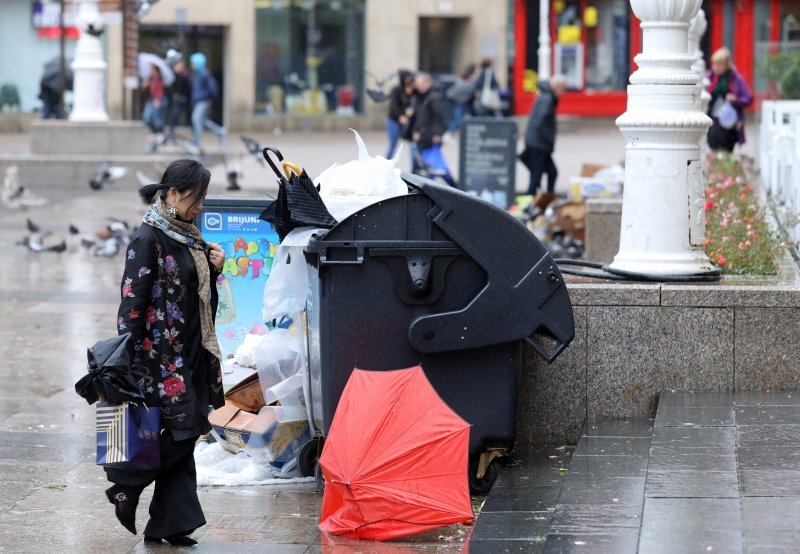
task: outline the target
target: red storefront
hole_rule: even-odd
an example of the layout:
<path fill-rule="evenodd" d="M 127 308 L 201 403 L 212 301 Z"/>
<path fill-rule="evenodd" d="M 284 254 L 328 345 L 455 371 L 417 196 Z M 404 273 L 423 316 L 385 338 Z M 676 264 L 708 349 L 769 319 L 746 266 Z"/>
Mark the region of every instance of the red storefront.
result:
<path fill-rule="evenodd" d="M 619 115 L 626 110 L 626 89 L 628 77 L 635 68 L 634 56 L 641 51 L 641 30 L 627 0 L 541 0 L 550 2 L 551 71 L 567 76 L 568 90 L 559 103 L 559 112 L 563 114 L 606 117 Z M 707 59 L 709 54 L 725 44 L 732 50 L 735 65 L 753 87 L 758 97 L 766 97 L 768 90 L 766 78 L 756 69 L 763 60 L 778 49 L 800 44 L 800 0 L 705 0 L 703 5 L 709 24 L 701 45 Z M 514 109 L 517 114 L 527 114 L 534 99 L 538 66 L 539 0 L 514 0 L 514 32 L 515 56 L 513 61 Z"/>

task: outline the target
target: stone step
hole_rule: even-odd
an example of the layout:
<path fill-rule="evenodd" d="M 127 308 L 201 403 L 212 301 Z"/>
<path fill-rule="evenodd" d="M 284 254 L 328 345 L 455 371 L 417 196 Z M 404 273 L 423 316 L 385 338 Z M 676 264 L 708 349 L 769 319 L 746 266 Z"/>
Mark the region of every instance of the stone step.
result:
<path fill-rule="evenodd" d="M 95 175 L 100 164 L 107 161 L 114 165 L 125 166 L 128 170 L 126 175 L 113 186 L 138 186 L 136 175 L 137 170 L 154 179 L 159 178 L 168 164 L 176 158 L 175 156 L 153 155 L 118 155 L 114 156 L 96 155 L 48 155 L 26 154 L 0 154 L 0 179 L 4 175 L 7 167 L 14 165 L 18 166 L 18 180 L 19 184 L 30 188 L 39 195 L 43 189 L 55 187 L 62 188 L 88 188 L 88 183 Z"/>

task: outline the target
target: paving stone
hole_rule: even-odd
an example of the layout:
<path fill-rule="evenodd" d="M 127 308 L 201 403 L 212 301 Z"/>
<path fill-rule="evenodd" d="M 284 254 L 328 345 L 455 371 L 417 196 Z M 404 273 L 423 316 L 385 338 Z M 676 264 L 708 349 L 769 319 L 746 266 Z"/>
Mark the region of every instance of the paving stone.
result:
<path fill-rule="evenodd" d="M 742 505 L 743 529 L 769 530 L 780 529 L 793 530 L 800 533 L 800 496 L 794 497 L 764 497 L 742 498 Z"/>
<path fill-rule="evenodd" d="M 640 418 L 628 419 L 596 419 L 590 418 L 587 422 L 585 427 L 584 436 L 589 437 L 609 437 L 632 438 L 648 438 L 652 435 L 654 422 L 653 419 Z"/>
<path fill-rule="evenodd" d="M 735 406 L 742 406 L 751 405 L 762 406 L 785 405 L 800 405 L 800 393 L 796 392 L 776 391 L 737 391 L 735 395 Z"/>
<path fill-rule="evenodd" d="M 699 426 L 722 427 L 734 425 L 734 408 L 732 407 L 709 407 L 695 408 L 667 407 L 658 410 L 655 427 L 666 426 L 678 427 L 685 426 Z"/>
<path fill-rule="evenodd" d="M 660 426 L 655 428 L 651 442 L 652 446 L 674 446 L 684 448 L 717 448 L 734 449 L 736 442 L 736 430 L 732 427 L 705 427 L 683 426 L 674 427 Z"/>
<path fill-rule="evenodd" d="M 736 439 L 740 447 L 777 447 L 781 446 L 790 447 L 800 447 L 800 424 L 783 424 L 781 425 L 742 425 L 737 427 L 736 432 Z"/>
<path fill-rule="evenodd" d="M 761 425 L 770 424 L 774 425 L 795 424 L 800 424 L 800 405 L 780 406 L 743 406 L 735 408 L 736 426 L 749 425 Z"/>
<path fill-rule="evenodd" d="M 745 529 L 743 532 L 743 544 L 744 552 L 749 554 L 778 553 L 795 554 L 798 550 L 798 544 L 800 544 L 800 531 L 793 529 Z"/>
<path fill-rule="evenodd" d="M 544 552 L 548 554 L 571 554 L 575 553 L 608 554 L 633 554 L 637 553 L 638 539 L 638 534 L 611 535 L 607 534 L 587 535 L 549 534 L 545 543 Z"/>
<path fill-rule="evenodd" d="M 710 471 L 736 473 L 736 455 L 733 448 L 706 448 L 702 447 L 690 448 L 679 447 L 671 446 L 655 446 L 651 448 L 648 471 Z"/>
<path fill-rule="evenodd" d="M 645 477 L 647 469 L 647 457 L 643 456 L 574 456 L 570 464 L 568 475 L 582 475 L 586 477 Z"/>
<path fill-rule="evenodd" d="M 545 537 L 550 526 L 552 512 L 490 512 L 480 514 L 471 536 L 473 540 L 495 539 L 536 541 L 538 537 Z"/>
<path fill-rule="evenodd" d="M 545 511 L 554 508 L 558 502 L 561 491 L 561 486 L 548 486 L 544 487 L 519 487 L 493 488 L 480 511 L 482 515 L 491 512 Z"/>
<path fill-rule="evenodd" d="M 591 535 L 608 534 L 612 535 L 627 534 L 637 534 L 640 526 L 642 509 L 641 502 L 633 505 L 611 504 L 558 504 L 550 526 L 550 534 L 585 535 Z"/>
<path fill-rule="evenodd" d="M 800 495 L 800 468 L 789 470 L 743 469 L 739 471 L 741 497 L 754 496 L 791 497 Z"/>
<path fill-rule="evenodd" d="M 639 546 L 639 552 L 646 553 L 707 552 L 742 552 L 741 510 L 739 499 L 661 498 L 646 498 L 645 502 Z"/>
<path fill-rule="evenodd" d="M 659 409 L 664 408 L 685 408 L 690 407 L 694 408 L 713 407 L 729 407 L 734 405 L 734 399 L 735 393 L 729 392 L 705 392 L 683 391 L 670 391 L 659 394 L 658 405 Z"/>
<path fill-rule="evenodd" d="M 575 504 L 610 504 L 633 505 L 642 503 L 645 489 L 645 477 L 639 477 L 632 478 L 626 477 L 588 477 L 572 474 L 565 479 L 558 502 L 562 505 Z"/>
<path fill-rule="evenodd" d="M 515 540 L 470 540 L 463 551 L 471 554 L 523 553 L 528 554 L 539 554 L 544 552 L 545 536 L 540 540 L 535 541 Z"/>
<path fill-rule="evenodd" d="M 643 529 L 639 541 L 639 552 L 643 554 L 671 554 L 697 552 L 708 552 L 728 554 L 738 554 L 743 552 L 742 539 L 742 530 L 735 529 L 671 530 L 667 531 L 655 529 Z"/>
<path fill-rule="evenodd" d="M 776 446 L 772 445 L 768 448 L 759 445 L 757 446 L 739 446 L 737 453 L 738 463 L 741 470 L 796 470 L 800 469 L 800 447 L 796 446 Z"/>
<path fill-rule="evenodd" d="M 648 470 L 645 494 L 648 498 L 739 498 L 739 481 L 736 473 L 695 470 L 680 470 L 664 469 L 664 470 Z"/>
<path fill-rule="evenodd" d="M 632 438 L 600 437 L 584 436 L 581 439 L 573 455 L 626 455 L 645 456 L 649 453 L 650 443 L 650 438 Z"/>
<path fill-rule="evenodd" d="M 660 533 L 665 532 L 682 533 L 686 531 L 718 529 L 741 529 L 741 508 L 739 499 L 670 498 L 646 498 L 643 511 L 642 532 Z"/>

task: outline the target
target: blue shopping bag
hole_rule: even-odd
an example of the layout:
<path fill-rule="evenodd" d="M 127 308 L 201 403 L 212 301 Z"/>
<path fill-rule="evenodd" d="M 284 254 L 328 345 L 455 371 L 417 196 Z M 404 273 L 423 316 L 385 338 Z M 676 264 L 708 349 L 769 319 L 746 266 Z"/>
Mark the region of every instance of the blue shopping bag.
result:
<path fill-rule="evenodd" d="M 96 435 L 97 439 L 96 464 L 108 467 L 131 469 L 152 469 L 160 467 L 160 409 L 127 403 L 110 403 L 98 402 L 96 410 Z"/>
<path fill-rule="evenodd" d="M 449 174 L 449 170 L 441 150 L 441 146 L 439 144 L 435 144 L 428 148 L 420 151 L 420 155 L 424 163 L 427 167 L 429 171 L 440 175 Z"/>

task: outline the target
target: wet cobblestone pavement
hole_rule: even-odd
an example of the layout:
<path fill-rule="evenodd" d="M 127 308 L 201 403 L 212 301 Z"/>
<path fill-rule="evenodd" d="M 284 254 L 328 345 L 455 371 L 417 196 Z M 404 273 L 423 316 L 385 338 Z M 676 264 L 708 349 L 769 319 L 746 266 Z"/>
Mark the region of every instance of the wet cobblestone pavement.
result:
<path fill-rule="evenodd" d="M 544 451 L 521 457 L 504 470 L 488 498 L 469 541 L 469 552 L 511 552 L 645 554 L 704 552 L 747 553 L 776 552 L 796 553 L 800 530 L 800 394 L 791 392 L 743 392 L 735 393 L 662 393 L 655 420 L 589 422 L 571 458 L 566 449 Z"/>

